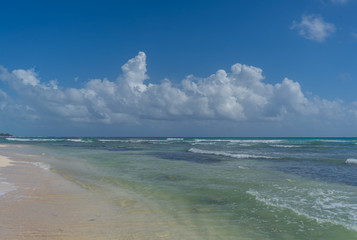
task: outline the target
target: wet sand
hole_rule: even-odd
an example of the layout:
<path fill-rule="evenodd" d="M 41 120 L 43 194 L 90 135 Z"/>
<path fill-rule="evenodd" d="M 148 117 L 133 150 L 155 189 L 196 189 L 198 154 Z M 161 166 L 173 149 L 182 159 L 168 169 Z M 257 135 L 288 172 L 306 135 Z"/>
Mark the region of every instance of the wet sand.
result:
<path fill-rule="evenodd" d="M 116 212 L 112 207 L 88 191 L 65 179 L 49 171 L 30 164 L 14 160 L 10 166 L 8 162 L 6 167 L 1 168 L 1 177 L 14 186 L 15 190 L 9 192 L 0 197 L 0 239 L 71 239 L 75 240 L 80 239 L 134 239 L 129 236 L 125 236 L 125 231 L 120 231 L 126 227 L 123 222 L 118 221 Z M 0 165 L 4 166 L 6 162 L 4 157 L 0 157 Z"/>
<path fill-rule="evenodd" d="M 41 162 L 41 156 L 24 154 L 24 148 L 32 146 L 16 145 L 0 145 L 0 191 L 7 193 L 0 195 L 0 239 L 13 240 L 17 239 L 46 240 L 144 240 L 180 239 L 193 240 L 201 239 L 195 231 L 190 230 L 192 225 L 189 220 L 183 222 L 163 212 L 160 206 L 147 201 L 134 193 L 116 189 L 103 189 L 86 185 L 68 177 L 58 174 L 54 169 L 49 169 L 46 164 Z"/>
<path fill-rule="evenodd" d="M 143 232 L 137 231 L 130 221 L 126 221 L 121 209 L 112 205 L 97 193 L 84 188 L 77 184 L 68 180 L 53 172 L 36 166 L 30 157 L 15 155 L 9 158 L 3 154 L 5 147 L 2 147 L 0 153 L 0 176 L 1 182 L 7 182 L 12 187 L 12 191 L 8 192 L 0 197 L 0 239 L 5 239 L 9 240 L 18 239 L 34 239 L 38 240 L 51 239 L 77 240 L 108 239 L 163 239 L 159 236 L 155 235 L 151 236 L 147 235 Z"/>

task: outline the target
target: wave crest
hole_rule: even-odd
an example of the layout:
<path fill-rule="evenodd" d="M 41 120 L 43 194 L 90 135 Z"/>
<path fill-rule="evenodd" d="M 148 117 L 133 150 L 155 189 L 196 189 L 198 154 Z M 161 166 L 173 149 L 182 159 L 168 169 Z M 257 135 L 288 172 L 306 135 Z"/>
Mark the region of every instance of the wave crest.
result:
<path fill-rule="evenodd" d="M 208 154 L 222 156 L 230 157 L 240 159 L 254 158 L 255 159 L 271 159 L 274 157 L 255 155 L 247 154 L 243 154 L 233 153 L 222 151 L 216 151 L 204 150 L 195 148 L 191 148 L 187 151 L 194 153 L 203 154 Z"/>
<path fill-rule="evenodd" d="M 348 164 L 357 164 L 357 159 L 352 158 L 348 158 L 345 163 Z"/>

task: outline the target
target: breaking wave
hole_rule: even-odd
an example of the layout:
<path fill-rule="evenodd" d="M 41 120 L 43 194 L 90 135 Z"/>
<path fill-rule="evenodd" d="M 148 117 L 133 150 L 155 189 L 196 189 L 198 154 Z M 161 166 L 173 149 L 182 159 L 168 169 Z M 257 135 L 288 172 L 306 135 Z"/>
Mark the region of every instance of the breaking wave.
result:
<path fill-rule="evenodd" d="M 259 191 L 251 189 L 245 192 L 253 197 L 258 201 L 270 206 L 276 207 L 282 209 L 288 209 L 299 215 L 303 216 L 316 221 L 319 223 L 331 223 L 337 225 L 341 225 L 348 229 L 356 231 L 357 229 L 357 204 L 350 202 L 354 194 L 345 192 L 327 189 L 299 189 L 295 187 L 291 188 L 278 188 L 279 192 Z M 290 195 L 285 193 L 292 193 Z M 285 196 L 281 194 L 283 192 Z"/>
<path fill-rule="evenodd" d="M 255 159 L 271 159 L 274 157 L 266 156 L 257 155 L 245 154 L 234 153 L 223 151 L 217 151 L 203 150 L 195 148 L 191 148 L 187 151 L 194 153 L 203 154 L 210 154 L 214 155 L 230 157 L 240 159 L 254 158 Z"/>
<path fill-rule="evenodd" d="M 348 158 L 345 163 L 350 164 L 357 164 L 357 159 L 352 158 Z"/>

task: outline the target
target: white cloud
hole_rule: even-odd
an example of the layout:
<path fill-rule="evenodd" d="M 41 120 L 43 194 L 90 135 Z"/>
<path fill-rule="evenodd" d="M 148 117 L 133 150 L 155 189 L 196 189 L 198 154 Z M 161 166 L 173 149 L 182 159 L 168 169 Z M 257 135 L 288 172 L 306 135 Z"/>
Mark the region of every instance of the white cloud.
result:
<path fill-rule="evenodd" d="M 29 85 L 34 86 L 38 85 L 40 81 L 38 80 L 36 75 L 37 75 L 34 71 L 34 69 L 25 70 L 19 69 L 20 70 L 15 70 L 12 72 L 17 78 L 21 80 L 24 85 Z"/>
<path fill-rule="evenodd" d="M 307 39 L 319 42 L 322 42 L 328 37 L 336 31 L 336 28 L 334 24 L 325 22 L 323 18 L 321 16 L 317 15 L 303 15 L 301 21 L 302 22 L 298 22 L 294 21 L 291 27 L 292 29 L 296 29 L 301 36 Z"/>
<path fill-rule="evenodd" d="M 246 122 L 256 121 L 261 122 L 280 122 L 287 119 L 295 121 L 302 119 L 310 120 L 314 119 L 335 120 L 337 115 L 342 118 L 346 117 L 355 119 L 357 106 L 345 107 L 343 103 L 338 101 L 330 101 L 316 97 L 308 98 L 304 95 L 298 82 L 285 78 L 282 82 L 275 85 L 264 83 L 264 77 L 260 68 L 237 63 L 232 66 L 230 71 L 220 70 L 205 78 L 199 78 L 192 75 L 188 76 L 179 83 L 174 84 L 166 78 L 159 84 L 149 84 L 146 72 L 146 54 L 141 52 L 134 58 L 129 60 L 122 68 L 123 73 L 114 81 L 95 79 L 89 80 L 83 88 L 61 88 L 56 81 L 41 82 L 34 70 L 16 70 L 9 72 L 4 68 L 0 67 L 0 79 L 8 83 L 17 92 L 16 103 L 11 103 L 17 115 L 22 117 L 26 115 L 28 119 L 58 121 L 77 123 L 102 123 L 106 124 L 129 123 L 142 123 L 148 121 L 168 122 L 177 121 L 200 121 L 204 120 L 215 121 Z M 5 93 L 0 90 L 0 109 L 10 104 Z"/>

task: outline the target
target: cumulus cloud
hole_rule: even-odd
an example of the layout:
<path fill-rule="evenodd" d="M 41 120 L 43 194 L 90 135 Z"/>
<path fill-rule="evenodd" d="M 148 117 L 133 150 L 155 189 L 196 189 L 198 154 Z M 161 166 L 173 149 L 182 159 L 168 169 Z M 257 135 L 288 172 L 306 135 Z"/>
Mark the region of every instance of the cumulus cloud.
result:
<path fill-rule="evenodd" d="M 312 118 L 321 116 L 332 118 L 338 113 L 341 117 L 346 111 L 356 116 L 356 111 L 351 108 L 349 112 L 344 108 L 342 103 L 320 99 L 316 97 L 309 99 L 303 93 L 299 83 L 287 78 L 283 79 L 281 83 L 273 84 L 265 83 L 261 68 L 237 63 L 232 66 L 230 71 L 220 70 L 205 78 L 201 78 L 189 75 L 179 83 L 173 83 L 166 78 L 159 84 L 148 83 L 145 53 L 139 51 L 139 54 L 122 66 L 122 73 L 114 82 L 107 79 L 93 79 L 87 82 L 83 88 L 62 88 L 56 81 L 41 82 L 33 68 L 29 70 L 18 69 L 10 72 L 4 68 L 0 68 L 0 79 L 12 87 L 19 94 L 16 98 L 16 108 L 31 119 L 40 120 L 53 119 L 70 122 L 115 124 L 120 123 L 139 123 L 148 121 L 195 121 L 206 120 L 238 122 L 257 121 L 264 122 L 281 121 L 288 118 Z M 10 102 L 6 100 L 7 96 L 5 92 L 0 91 L 0 110 Z"/>
<path fill-rule="evenodd" d="M 303 15 L 301 21 L 299 22 L 294 21 L 291 27 L 291 29 L 295 29 L 298 31 L 299 35 L 307 39 L 319 42 L 322 42 L 328 37 L 336 31 L 336 28 L 334 24 L 326 22 L 324 20 L 321 16 L 311 14 L 313 15 Z"/>
<path fill-rule="evenodd" d="M 36 75 L 37 75 L 34 71 L 34 69 L 25 70 L 19 69 L 20 70 L 15 70 L 12 72 L 14 76 L 21 80 L 24 85 L 28 85 L 35 86 L 39 84 L 40 82 Z"/>

